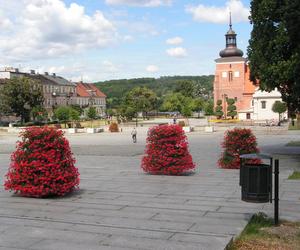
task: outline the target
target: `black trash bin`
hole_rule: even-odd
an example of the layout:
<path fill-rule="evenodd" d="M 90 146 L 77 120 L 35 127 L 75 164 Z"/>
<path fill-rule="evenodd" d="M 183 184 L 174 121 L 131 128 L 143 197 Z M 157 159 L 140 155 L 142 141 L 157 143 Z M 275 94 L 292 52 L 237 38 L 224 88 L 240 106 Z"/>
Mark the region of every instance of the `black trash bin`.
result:
<path fill-rule="evenodd" d="M 272 202 L 272 157 L 262 154 L 246 154 L 240 156 L 241 161 L 240 174 L 240 180 L 241 192 L 242 200 L 248 202 L 261 203 Z M 270 164 L 249 164 L 249 159 L 266 159 L 270 160 Z"/>

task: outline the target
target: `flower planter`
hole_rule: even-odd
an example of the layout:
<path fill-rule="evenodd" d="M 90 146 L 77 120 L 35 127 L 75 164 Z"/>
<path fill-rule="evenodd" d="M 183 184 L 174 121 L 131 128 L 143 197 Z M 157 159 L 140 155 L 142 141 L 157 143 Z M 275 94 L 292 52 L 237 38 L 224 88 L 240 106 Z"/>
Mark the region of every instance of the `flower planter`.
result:
<path fill-rule="evenodd" d="M 86 132 L 89 133 L 94 134 L 92 133 L 96 133 L 96 129 L 94 128 L 87 128 Z"/>
<path fill-rule="evenodd" d="M 205 132 L 211 133 L 215 131 L 213 126 L 206 126 L 204 129 Z"/>
<path fill-rule="evenodd" d="M 192 131 L 192 128 L 189 126 L 186 126 L 182 127 L 182 128 L 185 133 L 188 133 Z"/>
<path fill-rule="evenodd" d="M 69 128 L 68 131 L 69 134 L 74 134 L 78 132 L 77 129 L 78 128 Z"/>

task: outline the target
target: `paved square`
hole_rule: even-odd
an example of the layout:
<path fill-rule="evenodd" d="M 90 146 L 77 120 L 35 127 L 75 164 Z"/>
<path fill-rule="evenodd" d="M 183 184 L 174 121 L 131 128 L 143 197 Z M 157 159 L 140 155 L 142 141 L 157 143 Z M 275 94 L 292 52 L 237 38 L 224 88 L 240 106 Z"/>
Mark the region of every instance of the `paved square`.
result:
<path fill-rule="evenodd" d="M 272 216 L 273 210 L 272 204 L 257 204 L 245 203 L 240 200 L 239 171 L 217 169 L 216 163 L 220 154 L 220 143 L 224 133 L 204 134 L 200 132 L 191 133 L 188 137 L 193 158 L 197 165 L 196 173 L 191 176 L 155 176 L 144 174 L 140 168 L 140 161 L 145 148 L 146 129 L 141 127 L 138 131 L 138 143 L 133 145 L 129 132 L 113 134 L 105 133 L 92 135 L 80 134 L 68 136 L 76 158 L 81 177 L 80 191 L 66 197 L 51 199 L 39 199 L 19 197 L 0 189 L 0 249 L 34 249 L 38 250 L 49 249 L 89 249 L 198 249 L 224 249 L 232 237 L 240 233 L 253 213 L 263 210 Z M 286 178 L 293 168 L 300 168 L 299 161 L 290 157 L 281 156 L 280 216 L 289 219 L 300 220 L 300 181 L 291 181 Z M 288 149 L 283 145 L 291 140 L 300 140 L 300 135 L 295 132 L 284 135 L 258 135 L 259 147 L 265 152 L 282 153 L 286 150 L 298 155 L 297 149 Z M 9 164 L 9 157 L 15 146 L 16 136 L 0 135 L 0 180 L 2 184 Z"/>

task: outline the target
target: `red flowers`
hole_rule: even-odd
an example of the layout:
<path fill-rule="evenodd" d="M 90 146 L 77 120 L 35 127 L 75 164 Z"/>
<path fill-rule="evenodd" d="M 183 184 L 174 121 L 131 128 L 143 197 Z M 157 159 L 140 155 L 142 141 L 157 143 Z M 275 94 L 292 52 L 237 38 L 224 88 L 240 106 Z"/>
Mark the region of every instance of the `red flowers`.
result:
<path fill-rule="evenodd" d="M 6 190 L 12 190 L 24 196 L 37 197 L 44 197 L 54 195 L 62 196 L 79 187 L 79 176 L 78 169 L 74 166 L 75 160 L 72 155 L 68 141 L 64 137 L 62 131 L 47 127 L 40 128 L 38 127 L 31 127 L 20 133 L 22 140 L 17 143 L 17 150 L 11 155 L 11 164 L 8 172 L 6 176 L 7 178 L 4 184 Z"/>
<path fill-rule="evenodd" d="M 119 128 L 117 123 L 116 122 L 112 122 L 109 127 L 109 131 L 112 132 L 119 132 Z"/>
<path fill-rule="evenodd" d="M 162 125 L 151 128 L 148 133 L 147 144 L 145 153 L 146 153 L 142 160 L 142 168 L 145 172 L 153 174 L 175 175 L 179 175 L 195 168 L 195 164 L 193 163 L 192 158 L 188 150 L 188 144 L 187 139 L 182 128 L 178 125 Z"/>
<path fill-rule="evenodd" d="M 240 169 L 240 160 L 239 156 L 243 154 L 259 153 L 259 149 L 257 147 L 256 137 L 251 133 L 253 132 L 249 129 L 234 128 L 236 129 L 226 131 L 224 138 L 224 140 L 221 145 L 224 150 L 221 157 L 218 162 L 218 163 L 221 168 L 234 169 Z M 249 160 L 248 163 L 251 164 L 258 164 L 262 161 L 258 159 L 256 160 Z"/>

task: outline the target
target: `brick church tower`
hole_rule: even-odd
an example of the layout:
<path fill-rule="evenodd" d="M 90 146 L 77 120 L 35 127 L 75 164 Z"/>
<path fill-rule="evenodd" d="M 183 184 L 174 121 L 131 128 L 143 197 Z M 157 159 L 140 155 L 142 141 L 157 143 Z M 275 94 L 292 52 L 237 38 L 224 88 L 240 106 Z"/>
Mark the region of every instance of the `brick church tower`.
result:
<path fill-rule="evenodd" d="M 232 98 L 236 100 L 235 106 L 236 104 L 239 119 L 252 119 L 253 113 L 252 98 L 255 91 L 255 87 L 249 79 L 249 68 L 247 63 L 247 59 L 243 57 L 243 52 L 237 48 L 236 37 L 236 33 L 232 30 L 231 15 L 230 18 L 229 29 L 225 36 L 226 38 L 226 48 L 219 53 L 220 56 L 221 57 L 215 60 L 216 64 L 215 78 L 214 83 L 214 104 L 216 107 L 217 100 L 222 100 L 222 105 L 225 119 L 227 116 L 227 107 L 226 98 Z"/>

